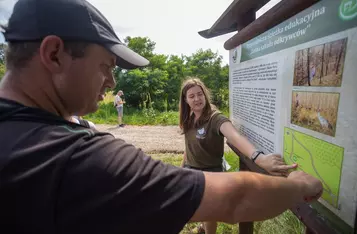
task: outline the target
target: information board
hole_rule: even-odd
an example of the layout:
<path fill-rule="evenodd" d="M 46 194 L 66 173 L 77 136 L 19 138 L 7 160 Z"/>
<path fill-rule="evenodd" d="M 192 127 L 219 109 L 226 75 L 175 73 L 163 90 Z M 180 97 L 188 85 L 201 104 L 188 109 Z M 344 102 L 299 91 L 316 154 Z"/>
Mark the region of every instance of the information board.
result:
<path fill-rule="evenodd" d="M 320 214 L 329 217 L 336 217 L 341 220 L 342 225 L 348 226 L 351 230 L 354 228 L 357 202 L 357 0 L 322 0 L 309 8 L 251 40 L 230 51 L 230 116 L 236 128 L 261 150 L 280 153 L 288 164 L 295 163 L 299 164 L 299 169 L 311 174 L 323 182 L 324 192 L 319 202 L 329 214 Z"/>

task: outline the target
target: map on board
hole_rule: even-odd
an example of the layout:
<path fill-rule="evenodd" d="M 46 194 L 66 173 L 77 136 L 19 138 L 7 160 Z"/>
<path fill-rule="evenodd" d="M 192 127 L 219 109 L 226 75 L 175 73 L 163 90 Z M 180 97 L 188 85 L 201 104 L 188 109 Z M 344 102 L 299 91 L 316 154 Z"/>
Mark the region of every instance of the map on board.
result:
<path fill-rule="evenodd" d="M 342 163 L 344 154 L 344 148 L 335 145 L 289 128 L 284 128 L 284 160 L 289 164 L 294 163 L 298 163 L 298 168 L 305 172 L 314 176 L 322 181 L 324 189 L 322 198 L 334 207 L 338 208 L 339 191 L 340 185 Z"/>

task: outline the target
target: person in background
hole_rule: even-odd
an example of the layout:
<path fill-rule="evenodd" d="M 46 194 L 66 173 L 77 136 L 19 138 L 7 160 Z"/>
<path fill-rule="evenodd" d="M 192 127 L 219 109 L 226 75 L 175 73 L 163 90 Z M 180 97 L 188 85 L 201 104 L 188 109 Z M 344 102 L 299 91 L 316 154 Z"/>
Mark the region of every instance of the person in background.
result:
<path fill-rule="evenodd" d="M 235 147 L 259 166 L 271 174 L 281 176 L 287 176 L 290 169 L 296 168 L 298 164 L 286 165 L 280 154 L 265 154 L 261 151 L 256 149 L 248 140 L 237 132 L 230 120 L 218 111 L 215 106 L 211 104 L 209 91 L 202 81 L 198 78 L 188 78 L 182 85 L 179 110 L 180 127 L 185 137 L 185 146 L 184 157 L 182 163 L 182 167 L 197 170 L 213 172 L 224 172 L 224 165 L 224 137 Z M 206 222 L 204 224 L 205 234 L 211 234 L 216 233 L 217 222 Z"/>
<path fill-rule="evenodd" d="M 123 94 L 124 94 L 122 90 L 120 90 L 116 93 L 118 94 L 115 96 L 114 104 L 117 110 L 118 114 L 118 127 L 124 127 L 124 124 L 122 123 L 123 113 L 123 106 L 125 102 L 125 101 L 121 99 L 123 98 L 121 98 Z"/>
<path fill-rule="evenodd" d="M 140 149 L 108 133 L 89 129 L 76 124 L 68 124 L 67 119 L 74 115 L 85 116 L 98 110 L 98 103 L 103 100 L 106 90 L 116 87 L 112 70 L 116 65 L 123 69 L 146 67 L 149 61 L 127 47 L 116 34 L 112 26 L 99 10 L 85 0 L 17 0 L 7 26 L 2 30 L 7 44 L 6 57 L 6 72 L 0 83 L 0 226 L 5 234 L 22 233 L 51 234 L 55 233 L 98 234 L 136 234 L 141 233 L 178 234 L 187 222 L 220 221 L 230 223 L 265 220 L 274 217 L 304 201 L 314 201 L 320 197 L 323 188 L 321 181 L 301 171 L 292 171 L 287 178 L 276 177 L 247 172 L 215 173 L 179 168 L 151 158 Z M 263 163 L 266 157 L 260 156 L 258 162 Z"/>

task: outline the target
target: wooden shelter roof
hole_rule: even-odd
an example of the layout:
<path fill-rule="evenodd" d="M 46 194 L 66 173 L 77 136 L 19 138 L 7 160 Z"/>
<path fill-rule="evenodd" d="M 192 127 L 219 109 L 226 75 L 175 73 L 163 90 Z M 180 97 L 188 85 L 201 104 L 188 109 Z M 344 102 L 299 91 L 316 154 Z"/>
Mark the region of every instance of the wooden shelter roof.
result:
<path fill-rule="evenodd" d="M 283 0 L 277 4 L 256 20 L 256 12 L 267 3 L 270 1 L 268 0 L 234 0 L 231 4 L 213 25 L 211 28 L 198 32 L 203 38 L 211 38 L 233 32 L 238 31 L 233 37 L 226 41 L 224 45 L 225 49 L 230 50 L 270 29 L 321 0 Z"/>

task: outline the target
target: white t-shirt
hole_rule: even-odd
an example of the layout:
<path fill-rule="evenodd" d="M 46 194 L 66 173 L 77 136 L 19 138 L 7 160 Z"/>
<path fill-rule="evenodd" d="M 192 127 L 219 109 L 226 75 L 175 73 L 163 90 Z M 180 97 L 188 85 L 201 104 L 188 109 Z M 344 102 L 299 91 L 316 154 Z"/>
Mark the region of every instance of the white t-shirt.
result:
<path fill-rule="evenodd" d="M 122 100 L 119 95 L 116 95 L 115 98 L 115 104 L 118 104 L 115 106 L 120 107 L 124 106 L 123 105 L 122 103 L 120 104 L 118 103 L 122 101 Z"/>

